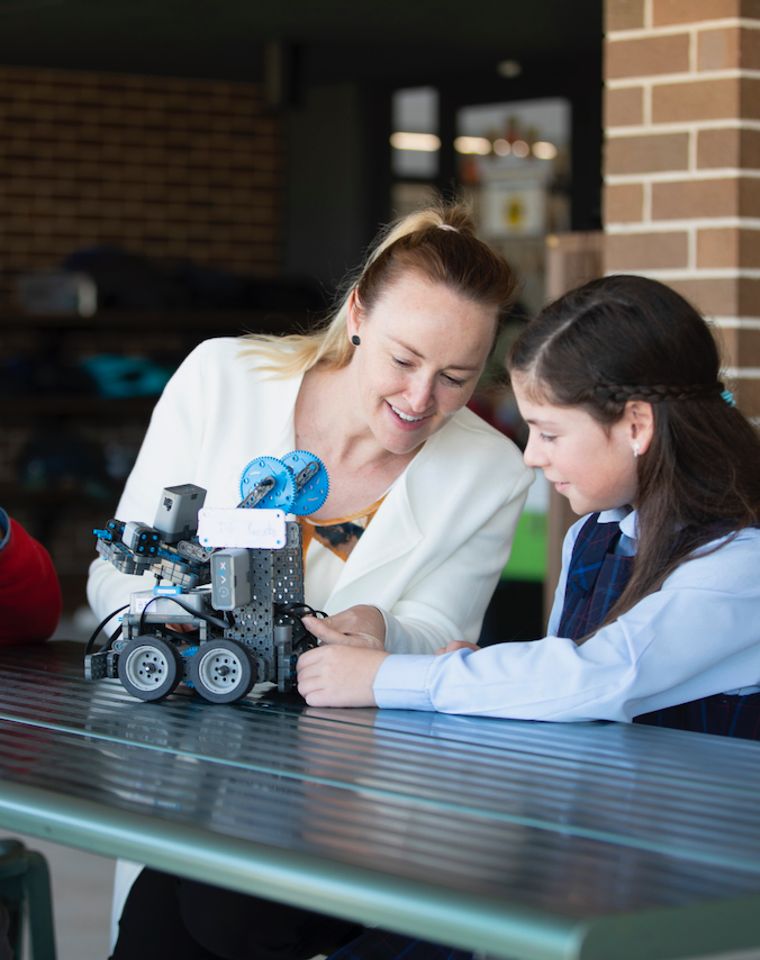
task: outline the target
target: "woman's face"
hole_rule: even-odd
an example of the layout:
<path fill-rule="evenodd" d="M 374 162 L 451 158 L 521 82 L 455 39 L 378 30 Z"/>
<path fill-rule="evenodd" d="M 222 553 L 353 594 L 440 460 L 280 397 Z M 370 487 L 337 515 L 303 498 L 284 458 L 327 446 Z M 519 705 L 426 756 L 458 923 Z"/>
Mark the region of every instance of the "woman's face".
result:
<path fill-rule="evenodd" d="M 350 362 L 359 397 L 359 410 L 379 444 L 391 453 L 401 455 L 413 452 L 471 398 L 492 346 L 496 328 L 496 308 L 474 303 L 441 284 L 432 283 L 411 270 L 385 289 L 371 309 L 366 313 L 354 299 L 349 309 L 348 335 L 358 334 L 362 340 Z"/>
<path fill-rule="evenodd" d="M 637 488 L 637 468 L 633 450 L 633 441 L 639 439 L 640 449 L 644 452 L 649 441 L 649 430 L 640 428 L 635 404 L 629 404 L 623 417 L 606 430 L 583 408 L 575 406 L 560 406 L 537 400 L 527 386 L 524 375 L 514 372 L 510 380 L 521 415 L 529 427 L 529 436 L 524 455 L 526 465 L 542 469 L 546 478 L 562 496 L 567 497 L 574 512 L 580 515 L 635 503 Z"/>

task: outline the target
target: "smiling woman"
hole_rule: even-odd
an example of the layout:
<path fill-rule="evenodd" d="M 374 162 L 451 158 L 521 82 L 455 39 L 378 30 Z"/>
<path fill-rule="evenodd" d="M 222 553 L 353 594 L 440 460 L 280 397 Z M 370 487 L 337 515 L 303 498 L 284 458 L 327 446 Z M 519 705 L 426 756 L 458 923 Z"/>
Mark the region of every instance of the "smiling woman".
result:
<path fill-rule="evenodd" d="M 532 475 L 515 446 L 466 407 L 493 346 L 501 318 L 510 307 L 515 282 L 507 262 L 476 237 L 466 208 L 441 204 L 415 213 L 383 230 L 366 263 L 350 281 L 339 307 L 323 329 L 303 336 L 208 340 L 190 355 L 164 389 L 116 515 L 149 521 L 162 487 L 191 481 L 207 490 L 206 506 L 237 506 L 241 469 L 254 458 L 295 449 L 310 449 L 326 464 L 331 489 L 323 506 L 302 523 L 306 603 L 327 613 L 342 642 L 401 653 L 427 653 L 460 639 L 476 641 L 489 600 L 508 556 L 515 527 Z M 207 956 L 256 956 L 256 942 L 265 938 L 282 960 L 326 952 L 353 931 L 289 909 L 276 924 L 272 904 L 144 872 L 130 897 L 114 958 L 168 956 L 189 937 Z M 100 620 L 142 585 L 99 559 L 90 569 L 89 598 Z M 165 940 L 151 921 L 150 943 L 143 942 L 144 917 L 158 895 L 164 895 Z"/>

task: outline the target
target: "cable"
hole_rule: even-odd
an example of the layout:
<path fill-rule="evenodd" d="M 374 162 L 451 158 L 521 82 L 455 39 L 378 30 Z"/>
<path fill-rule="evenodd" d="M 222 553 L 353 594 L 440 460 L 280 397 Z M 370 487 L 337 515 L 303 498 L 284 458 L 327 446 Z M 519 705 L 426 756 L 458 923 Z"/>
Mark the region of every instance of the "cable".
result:
<path fill-rule="evenodd" d="M 118 614 L 129 607 L 129 604 L 125 604 L 108 615 L 95 629 L 88 641 L 85 650 L 85 656 L 91 653 L 95 641 L 98 635 L 104 628 L 109 621 Z M 121 630 L 121 624 L 103 647 L 100 652 L 109 648 L 113 640 Z"/>
<path fill-rule="evenodd" d="M 323 620 L 329 616 L 326 612 L 316 609 L 305 603 L 291 602 L 287 603 L 275 604 L 275 613 L 280 614 L 298 616 L 302 616 L 305 614 L 312 615 Z"/>

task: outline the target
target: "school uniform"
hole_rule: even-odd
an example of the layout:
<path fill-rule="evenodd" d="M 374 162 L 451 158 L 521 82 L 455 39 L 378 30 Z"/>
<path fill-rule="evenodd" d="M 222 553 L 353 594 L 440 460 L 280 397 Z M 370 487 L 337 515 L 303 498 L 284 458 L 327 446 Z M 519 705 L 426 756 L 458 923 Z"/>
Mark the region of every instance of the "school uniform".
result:
<path fill-rule="evenodd" d="M 590 529 L 588 516 L 578 521 L 565 536 L 562 571 L 546 637 L 537 641 L 500 644 L 479 651 L 461 650 L 439 657 L 391 655 L 383 661 L 373 687 L 378 706 L 511 718 L 562 721 L 603 719 L 628 722 L 679 705 L 717 696 L 745 697 L 760 692 L 760 529 L 750 528 L 706 545 L 668 576 L 659 590 L 645 597 L 616 620 L 593 632 L 622 589 L 628 557 L 637 551 L 636 511 L 612 510 L 595 515 Z M 571 563 L 576 542 L 585 527 L 584 542 L 608 523 L 611 536 L 601 553 L 608 558 L 604 584 L 600 584 L 584 558 L 588 543 Z M 590 607 L 581 615 L 565 612 L 565 604 L 574 604 L 576 591 L 591 589 Z M 592 633 L 580 646 L 575 640 Z M 710 709 L 724 710 L 717 700 Z"/>
<path fill-rule="evenodd" d="M 642 601 L 622 617 L 613 635 L 606 627 L 580 645 L 575 669 L 564 683 L 562 674 L 572 662 L 570 645 L 594 633 L 630 580 L 637 544 L 636 514 L 622 510 L 592 514 L 575 523 L 565 539 L 562 571 L 549 624 L 550 637 L 531 643 L 511 643 L 479 652 L 461 651 L 448 655 L 457 669 L 433 669 L 447 658 L 388 657 L 374 685 L 379 705 L 441 710 L 456 703 L 457 712 L 561 720 L 603 717 L 723 735 L 760 739 L 760 689 L 755 681 L 760 677 L 760 576 L 760 530 L 746 530 L 711 554 L 712 543 L 666 580 L 654 603 Z M 328 957 L 333 960 L 471 960 L 473 953 L 380 930 L 367 929 Z M 713 661 L 704 678 L 687 676 L 682 664 L 692 645 L 700 650 L 700 662 Z M 663 669 L 657 692 L 647 672 L 636 666 L 647 655 Z M 551 670 L 544 683 L 534 684 L 527 697 L 519 688 L 532 670 Z M 407 671 L 411 658 L 418 661 L 405 690 L 396 665 Z M 610 658 L 599 647 L 606 637 L 620 641 Z M 755 615 L 737 635 L 726 634 L 739 624 L 739 614 L 750 616 Z M 648 712 L 636 712 L 642 705 L 661 702 L 667 705 Z M 702 690 L 712 691 L 687 702 L 677 698 Z M 666 643 L 677 645 L 679 655 L 666 657 Z M 552 706 L 548 697 L 553 687 L 560 706 Z M 555 666 L 550 663 L 554 652 L 565 653 Z M 723 630 L 715 630 L 722 613 L 726 618 Z M 724 671 L 722 652 L 730 662 Z M 597 685 L 593 680 L 597 671 L 602 675 Z M 726 683 L 736 689 L 721 692 Z M 423 684 L 423 692 L 416 691 L 415 684 Z M 484 686 L 489 687 L 483 707 Z M 709 602 L 699 603 L 710 592 Z"/>

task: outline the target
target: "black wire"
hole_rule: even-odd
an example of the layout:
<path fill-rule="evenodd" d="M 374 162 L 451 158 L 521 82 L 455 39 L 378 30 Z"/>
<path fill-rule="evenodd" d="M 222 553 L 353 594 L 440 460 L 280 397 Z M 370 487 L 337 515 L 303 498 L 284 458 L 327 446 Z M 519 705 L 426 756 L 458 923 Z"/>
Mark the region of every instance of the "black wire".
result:
<path fill-rule="evenodd" d="M 305 603 L 293 602 L 287 602 L 289 603 L 275 604 L 275 609 L 276 613 L 286 615 L 301 616 L 305 614 L 312 615 L 321 619 L 325 619 L 329 616 L 326 612 L 316 609 Z"/>
<path fill-rule="evenodd" d="M 109 621 L 118 614 L 129 607 L 129 604 L 125 604 L 108 615 L 95 629 L 88 641 L 85 650 L 85 656 L 91 653 L 95 641 L 98 635 L 104 628 Z M 118 634 L 122 630 L 120 625 L 111 637 L 98 653 L 109 648 L 112 641 Z"/>

